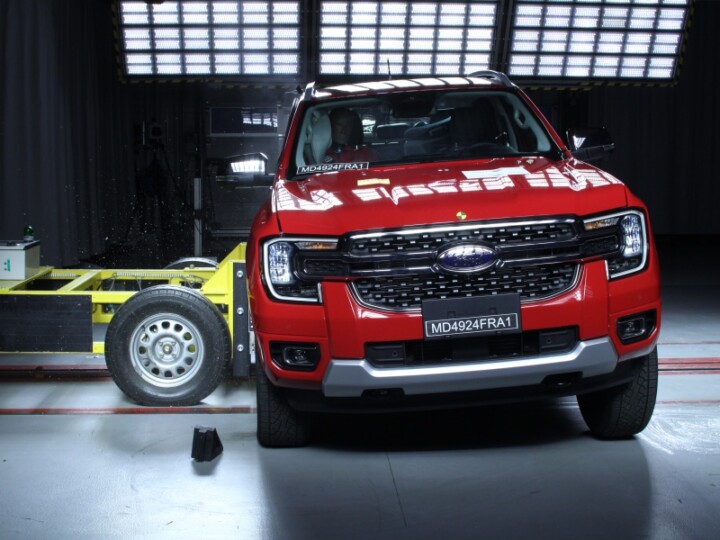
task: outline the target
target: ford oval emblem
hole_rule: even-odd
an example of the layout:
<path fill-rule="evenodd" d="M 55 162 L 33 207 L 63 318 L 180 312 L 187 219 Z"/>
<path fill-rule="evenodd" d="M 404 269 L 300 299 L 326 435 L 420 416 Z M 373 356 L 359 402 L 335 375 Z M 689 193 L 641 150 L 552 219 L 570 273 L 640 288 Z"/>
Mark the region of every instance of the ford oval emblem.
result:
<path fill-rule="evenodd" d="M 497 255 L 495 251 L 489 247 L 483 245 L 473 244 L 462 244 L 449 247 L 441 251 L 438 255 L 436 261 L 438 267 L 446 271 L 454 273 L 468 273 L 481 271 L 495 265 L 497 259 Z"/>

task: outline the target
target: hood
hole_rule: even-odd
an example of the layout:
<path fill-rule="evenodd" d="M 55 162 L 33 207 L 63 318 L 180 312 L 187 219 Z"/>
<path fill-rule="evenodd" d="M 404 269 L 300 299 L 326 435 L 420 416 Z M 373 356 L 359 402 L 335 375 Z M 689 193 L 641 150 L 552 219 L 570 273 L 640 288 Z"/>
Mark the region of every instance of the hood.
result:
<path fill-rule="evenodd" d="M 627 206 L 627 197 L 625 185 L 611 175 L 592 166 L 575 160 L 558 162 L 539 157 L 523 157 L 420 164 L 321 173 L 302 180 L 278 181 L 274 187 L 273 202 L 282 232 L 289 234 L 339 235 L 352 231 L 441 223 L 558 215 L 587 215 Z"/>

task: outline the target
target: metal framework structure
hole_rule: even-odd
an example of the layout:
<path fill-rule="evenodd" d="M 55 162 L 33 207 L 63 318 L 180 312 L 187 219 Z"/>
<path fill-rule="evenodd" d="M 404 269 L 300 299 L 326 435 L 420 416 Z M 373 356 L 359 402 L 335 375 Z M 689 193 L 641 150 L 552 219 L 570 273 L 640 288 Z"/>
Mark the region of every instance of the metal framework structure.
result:
<path fill-rule="evenodd" d="M 20 280 L 0 280 L 0 320 L 3 330 L 0 340 L 0 353 L 34 352 L 87 353 L 103 354 L 105 350 L 104 329 L 121 306 L 140 291 L 155 285 L 171 285 L 195 289 L 217 307 L 227 322 L 233 346 L 233 370 L 236 375 L 249 375 L 252 350 L 250 342 L 249 321 L 245 272 L 245 244 L 241 243 L 227 255 L 217 268 L 151 269 L 104 269 L 100 270 L 40 268 L 37 273 Z"/>

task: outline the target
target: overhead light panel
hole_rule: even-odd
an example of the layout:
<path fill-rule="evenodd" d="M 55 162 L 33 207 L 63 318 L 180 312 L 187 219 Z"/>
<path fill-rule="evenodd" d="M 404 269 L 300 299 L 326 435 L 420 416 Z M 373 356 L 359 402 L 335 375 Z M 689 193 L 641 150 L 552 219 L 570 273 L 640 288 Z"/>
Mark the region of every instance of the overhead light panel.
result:
<path fill-rule="evenodd" d="M 515 0 L 512 16 L 512 33 L 508 75 L 520 78 L 587 79 L 673 79 L 677 67 L 683 34 L 687 20 L 689 0 Z"/>
<path fill-rule="evenodd" d="M 560 82 L 587 80 L 626 80 L 671 81 L 676 75 L 692 0 L 345 0 L 290 1 L 196 0 L 117 0 L 119 40 L 128 77 L 214 78 L 251 76 L 297 80 L 301 77 L 334 78 L 351 77 L 380 78 L 450 77 L 490 68 L 506 71 L 513 78 L 527 82 L 545 79 Z"/>
<path fill-rule="evenodd" d="M 320 1 L 319 26 L 320 31 L 319 50 L 319 75 L 382 75 L 403 76 L 461 74 L 488 68 L 491 64 L 498 0 L 477 0 L 473 1 L 403 2 L 361 1 L 350 2 Z"/>
<path fill-rule="evenodd" d="M 216 77 L 250 75 L 294 77 L 300 74 L 300 1 L 253 2 L 216 0 L 204 1 L 193 0 L 165 1 L 158 4 L 148 3 L 143 0 L 120 0 L 118 17 L 126 74 L 132 77 Z"/>

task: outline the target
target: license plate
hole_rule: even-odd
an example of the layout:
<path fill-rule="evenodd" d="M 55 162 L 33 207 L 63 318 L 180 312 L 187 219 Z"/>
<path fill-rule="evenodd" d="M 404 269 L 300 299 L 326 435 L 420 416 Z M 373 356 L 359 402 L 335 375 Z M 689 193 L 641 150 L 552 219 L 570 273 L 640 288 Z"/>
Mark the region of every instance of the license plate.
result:
<path fill-rule="evenodd" d="M 451 337 L 464 337 L 476 335 L 493 335 L 505 333 L 516 333 L 521 331 L 520 299 L 518 294 L 503 294 L 487 297 L 441 299 L 425 300 L 422 304 L 422 312 L 425 339 L 433 339 Z"/>

